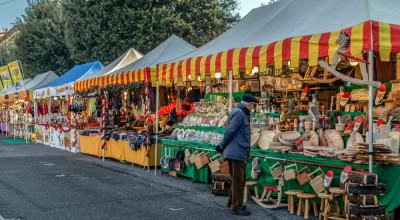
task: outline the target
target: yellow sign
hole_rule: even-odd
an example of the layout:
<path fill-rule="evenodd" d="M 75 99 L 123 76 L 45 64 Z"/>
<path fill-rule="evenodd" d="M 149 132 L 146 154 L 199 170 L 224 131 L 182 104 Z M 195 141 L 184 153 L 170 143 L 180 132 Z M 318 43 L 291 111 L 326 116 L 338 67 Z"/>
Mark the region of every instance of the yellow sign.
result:
<path fill-rule="evenodd" d="M 0 81 L 0 93 L 4 93 L 5 91 L 2 83 Z"/>
<path fill-rule="evenodd" d="M 4 67 L 0 67 L 0 74 L 3 84 L 4 88 L 5 87 L 9 85 L 13 84 L 12 81 L 9 70 L 8 66 L 2 66 Z"/>
<path fill-rule="evenodd" d="M 13 62 L 8 64 L 9 69 L 14 83 L 16 83 L 23 80 L 22 70 L 21 72 L 21 70 L 19 61 L 15 61 Z"/>

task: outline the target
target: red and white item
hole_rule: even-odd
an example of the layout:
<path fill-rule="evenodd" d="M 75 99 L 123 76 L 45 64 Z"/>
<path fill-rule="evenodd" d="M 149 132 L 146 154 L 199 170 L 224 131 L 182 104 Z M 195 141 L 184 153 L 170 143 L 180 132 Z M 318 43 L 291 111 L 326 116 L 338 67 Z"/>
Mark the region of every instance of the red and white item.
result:
<path fill-rule="evenodd" d="M 303 90 L 300 98 L 302 99 L 300 100 L 304 100 L 306 97 L 308 93 L 309 88 L 306 86 Z"/>
<path fill-rule="evenodd" d="M 384 124 L 384 123 L 383 119 L 379 119 L 377 122 L 377 125 L 378 127 Z"/>
<path fill-rule="evenodd" d="M 123 108 L 122 110 L 121 108 L 120 115 L 120 121 L 122 122 L 126 122 L 126 113 Z"/>
<path fill-rule="evenodd" d="M 329 188 L 332 182 L 333 178 L 333 171 L 329 171 L 325 174 L 324 183 L 325 188 Z"/>
<path fill-rule="evenodd" d="M 365 117 L 361 115 L 359 116 L 358 116 L 354 124 L 353 131 L 358 131 L 360 127 L 363 122 L 363 117 Z"/>
<path fill-rule="evenodd" d="M 344 107 L 347 103 L 350 97 L 350 94 L 347 90 L 342 96 L 340 101 L 340 105 Z"/>
<path fill-rule="evenodd" d="M 378 92 L 375 99 L 375 105 L 381 105 L 384 98 L 387 90 L 387 86 L 386 84 L 382 84 L 378 91 Z"/>
<path fill-rule="evenodd" d="M 341 174 L 340 179 L 340 184 L 344 184 L 348 179 L 349 172 L 352 171 L 352 167 L 350 166 L 348 166 L 344 168 Z"/>

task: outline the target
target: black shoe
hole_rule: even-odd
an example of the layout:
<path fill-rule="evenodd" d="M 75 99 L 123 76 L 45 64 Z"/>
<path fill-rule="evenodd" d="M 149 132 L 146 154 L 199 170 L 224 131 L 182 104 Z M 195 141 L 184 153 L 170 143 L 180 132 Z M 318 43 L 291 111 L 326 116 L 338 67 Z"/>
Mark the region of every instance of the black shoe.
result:
<path fill-rule="evenodd" d="M 231 208 L 231 203 L 228 202 L 227 205 L 228 208 Z M 242 209 L 246 209 L 246 206 L 244 205 L 242 205 Z"/>
<path fill-rule="evenodd" d="M 250 212 L 242 208 L 243 209 L 239 209 L 241 210 L 234 212 L 235 211 L 231 211 L 231 214 L 240 215 L 241 216 L 245 216 L 250 215 Z"/>

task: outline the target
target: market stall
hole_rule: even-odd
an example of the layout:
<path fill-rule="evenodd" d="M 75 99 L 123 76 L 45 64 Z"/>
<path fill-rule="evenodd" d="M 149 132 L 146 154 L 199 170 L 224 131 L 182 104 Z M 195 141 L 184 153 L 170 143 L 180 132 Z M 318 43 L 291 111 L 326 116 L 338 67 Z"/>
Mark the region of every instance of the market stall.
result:
<path fill-rule="evenodd" d="M 12 93 L 17 94 L 19 95 L 17 96 L 19 100 L 23 100 L 24 108 L 27 112 L 27 120 L 23 122 L 26 123 L 26 128 L 27 132 L 26 139 L 30 141 L 34 141 L 34 131 L 35 121 L 33 116 L 34 114 L 33 90 L 51 82 L 52 81 L 58 78 L 58 77 L 54 72 L 51 71 L 37 75 L 34 79 L 30 81 L 25 84 L 24 88 L 22 88 Z M 6 127 L 5 122 L 4 125 L 2 123 L 2 127 Z M 22 102 L 21 105 L 22 107 Z"/>
<path fill-rule="evenodd" d="M 184 84 L 194 80 L 204 81 L 208 78 L 228 78 L 227 90 L 229 101 L 229 111 L 240 99 L 234 100 L 233 92 L 250 91 L 254 75 L 258 83 L 260 104 L 251 118 L 252 140 L 251 160 L 267 157 L 267 161 L 260 159 L 261 172 L 258 178 L 251 178 L 252 168 L 249 162 L 248 176 L 258 184 L 259 190 L 266 186 L 278 186 L 283 175 L 275 175 L 277 167 L 283 172 L 285 166 L 282 161 L 287 165 L 298 164 L 297 172 L 308 163 L 311 172 L 321 167 L 320 175 L 322 183 L 327 171 L 332 170 L 334 174 L 334 185 L 339 187 L 339 177 L 344 167 L 350 165 L 354 168 L 361 168 L 376 173 L 387 190 L 385 195 L 379 197 L 379 202 L 383 204 L 388 212 L 400 206 L 399 201 L 393 197 L 399 191 L 396 183 L 400 180 L 400 176 L 396 170 L 399 168 L 399 146 L 398 115 L 399 95 L 398 78 L 400 70 L 394 66 L 398 66 L 400 24 L 395 15 L 395 1 L 387 1 L 383 3 L 375 1 L 316 1 L 312 0 L 280 2 L 254 9 L 235 26 L 217 38 L 202 47 L 176 59 L 157 65 L 159 84 L 179 83 Z M 197 148 L 204 153 L 196 158 L 196 167 L 203 169 L 206 164 L 211 164 L 212 153 L 206 154 L 214 145 L 218 144 L 218 136 L 215 132 L 209 136 L 216 141 L 211 145 L 202 143 L 204 134 L 191 131 L 190 124 L 200 119 L 214 120 L 219 116 L 208 110 L 210 114 L 200 115 L 196 112 L 179 122 L 185 127 L 183 131 L 176 129 L 171 137 L 162 141 L 163 158 L 170 155 L 170 148 L 192 147 L 186 155 L 190 157 Z M 283 189 L 298 189 L 317 194 L 324 190 L 317 189 L 310 184 L 300 185 L 293 180 L 286 180 Z M 223 104 L 227 94 L 210 94 L 216 105 Z M 189 174 L 180 173 L 198 180 L 192 166 L 187 167 Z M 310 8 L 316 9 L 312 16 L 304 12 Z M 183 132 L 183 137 L 173 136 L 175 132 Z M 208 123 L 199 123 L 203 127 L 214 127 Z M 215 172 L 219 172 L 214 165 L 209 168 Z M 176 167 L 166 166 L 171 171 Z M 206 176 L 199 181 L 208 181 Z M 177 158 L 176 153 L 172 153 L 172 157 Z M 336 16 L 325 16 L 332 13 Z"/>
<path fill-rule="evenodd" d="M 74 66 L 74 67 L 58 78 L 47 84 L 41 86 L 34 90 L 33 97 L 35 104 L 35 114 L 36 124 L 35 126 L 36 142 L 45 144 L 70 151 L 75 152 L 79 151 L 77 131 L 84 128 L 83 114 L 87 114 L 89 110 L 85 108 L 86 105 L 84 100 L 70 98 L 74 91 L 73 86 L 73 82 L 82 78 L 90 75 L 98 71 L 104 67 L 98 60 L 93 62 Z M 73 105 L 75 111 L 70 111 Z"/>
<path fill-rule="evenodd" d="M 75 84 L 75 92 L 82 96 L 86 96 L 95 93 L 97 94 L 99 114 L 97 116 L 102 116 L 102 122 L 101 126 L 93 127 L 93 133 L 83 133 L 81 136 L 81 143 L 82 152 L 89 154 L 123 160 L 142 166 L 153 166 L 157 164 L 155 158 L 160 158 L 161 150 L 155 138 L 154 131 L 155 96 L 156 90 L 152 87 L 156 85 L 155 67 L 157 63 L 163 62 L 171 58 L 178 57 L 194 49 L 194 47 L 176 36 L 172 36 L 140 59 L 120 69 L 107 74 L 77 82 Z M 98 141 L 100 137 L 101 145 L 90 145 L 92 139 Z M 105 111 L 100 111 L 103 107 Z"/>
<path fill-rule="evenodd" d="M 6 134 L 14 137 L 15 138 L 20 138 L 25 139 L 26 128 L 25 124 L 28 120 L 25 110 L 24 103 L 24 97 L 20 97 L 17 91 L 24 88 L 15 86 L 7 92 L 1 95 L 4 97 L 3 108 L 3 117 L 4 122 L 3 127 Z M 20 84 L 25 86 L 25 84 L 30 82 L 31 80 L 30 78 L 21 81 Z"/>

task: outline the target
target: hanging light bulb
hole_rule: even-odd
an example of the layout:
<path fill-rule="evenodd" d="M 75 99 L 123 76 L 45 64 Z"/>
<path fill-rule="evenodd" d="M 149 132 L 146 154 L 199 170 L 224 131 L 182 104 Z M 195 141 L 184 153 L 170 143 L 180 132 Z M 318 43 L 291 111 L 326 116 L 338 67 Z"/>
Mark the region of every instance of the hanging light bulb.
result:
<path fill-rule="evenodd" d="M 259 72 L 259 68 L 256 66 L 254 67 L 253 68 L 251 74 L 251 75 L 255 75 L 254 74 Z"/>
<path fill-rule="evenodd" d="M 54 100 L 57 100 L 59 98 L 55 97 L 54 96 Z"/>
<path fill-rule="evenodd" d="M 198 80 L 198 81 L 202 81 L 199 75 Z"/>
<path fill-rule="evenodd" d="M 217 79 L 221 78 L 221 72 L 216 72 L 215 75 L 216 80 Z"/>
<path fill-rule="evenodd" d="M 191 79 L 191 75 L 188 75 L 188 79 L 190 80 Z"/>
<path fill-rule="evenodd" d="M 350 65 L 353 66 L 357 66 L 358 65 L 358 61 L 354 61 L 350 60 Z"/>

